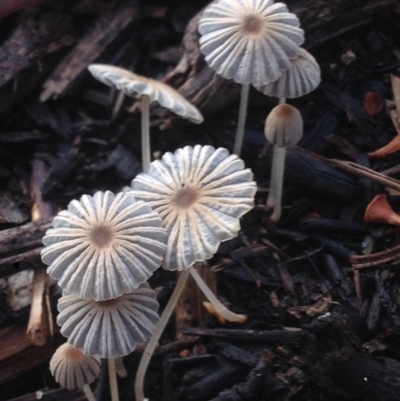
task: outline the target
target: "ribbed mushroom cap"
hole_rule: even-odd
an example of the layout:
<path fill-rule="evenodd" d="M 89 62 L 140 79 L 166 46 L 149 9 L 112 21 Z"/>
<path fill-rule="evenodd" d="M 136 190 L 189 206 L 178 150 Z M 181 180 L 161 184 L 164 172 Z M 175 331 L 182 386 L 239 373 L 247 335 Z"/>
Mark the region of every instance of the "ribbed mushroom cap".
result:
<path fill-rule="evenodd" d="M 80 350 L 67 343 L 63 343 L 56 351 L 50 361 L 50 370 L 55 379 L 61 386 L 70 390 L 77 388 L 82 389 L 85 384 L 89 384 L 97 378 L 100 372 L 100 358 L 86 355 Z"/>
<path fill-rule="evenodd" d="M 303 121 L 300 113 L 298 109 L 288 104 L 280 104 L 272 109 L 266 120 L 265 127 L 265 135 L 268 142 L 279 147 L 287 147 L 296 145 L 301 139 L 303 135 Z"/>
<path fill-rule="evenodd" d="M 153 79 L 147 78 L 133 73 L 125 69 L 103 64 L 91 64 L 88 68 L 94 78 L 109 86 L 113 86 L 127 95 L 133 97 L 137 95 L 145 95 L 149 96 L 151 102 L 156 102 L 183 118 L 187 119 L 194 123 L 199 124 L 203 122 L 203 117 L 197 108 L 188 101 L 174 89 L 168 85 Z"/>
<path fill-rule="evenodd" d="M 200 47 L 209 66 L 224 78 L 231 79 L 240 84 L 251 84 L 257 88 L 278 79 L 282 72 L 290 68 L 292 59 L 296 58 L 300 50 L 300 46 L 304 41 L 304 32 L 301 28 L 297 16 L 289 12 L 285 4 L 281 3 L 273 4 L 273 0 L 220 0 L 207 7 L 199 23 L 200 41 Z"/>
<path fill-rule="evenodd" d="M 227 149 L 196 145 L 195 147 L 188 146 L 182 149 L 178 149 L 174 154 L 166 153 L 161 159 L 151 163 L 147 174 L 139 174 L 132 182 L 134 196 L 149 203 L 160 215 L 168 235 L 166 255 L 163 264 L 164 268 L 170 270 L 186 270 L 197 261 L 203 261 L 213 256 L 221 242 L 228 240 L 238 235 L 240 228 L 239 218 L 253 207 L 256 187 L 251 170 L 245 168 L 243 161 L 235 155 L 229 155 Z"/>
<path fill-rule="evenodd" d="M 166 248 L 166 232 L 161 226 L 162 222 L 157 213 L 151 210 L 150 206 L 142 201 L 138 201 L 129 193 L 120 193 L 116 195 L 109 191 L 96 193 L 93 197 L 85 194 L 79 201 L 74 200 L 68 205 L 68 209 L 59 213 L 53 220 L 53 229 L 48 230 L 43 240 L 45 246 L 41 254 L 43 262 L 49 265 L 47 271 L 53 279 L 59 280 L 58 284 L 69 293 L 76 294 L 81 298 L 100 300 L 111 299 L 130 292 L 147 280 L 160 265 Z"/>
<path fill-rule="evenodd" d="M 305 95 L 317 88 L 321 80 L 321 74 L 319 65 L 313 56 L 302 48 L 297 58 L 293 60 L 291 68 L 283 73 L 280 78 L 274 82 L 269 83 L 265 86 L 257 89 L 261 91 L 266 95 L 279 98 L 297 98 Z"/>
<path fill-rule="evenodd" d="M 61 327 L 61 332 L 75 348 L 82 349 L 85 354 L 97 356 L 101 358 L 113 358 L 127 355 L 133 351 L 138 343 L 147 341 L 151 336 L 159 319 L 157 312 L 158 306 L 155 293 L 147 283 L 142 283 L 140 287 L 129 294 L 125 294 L 118 298 L 106 301 L 83 300 L 74 295 L 63 295 L 58 302 L 59 314 L 56 321 Z"/>

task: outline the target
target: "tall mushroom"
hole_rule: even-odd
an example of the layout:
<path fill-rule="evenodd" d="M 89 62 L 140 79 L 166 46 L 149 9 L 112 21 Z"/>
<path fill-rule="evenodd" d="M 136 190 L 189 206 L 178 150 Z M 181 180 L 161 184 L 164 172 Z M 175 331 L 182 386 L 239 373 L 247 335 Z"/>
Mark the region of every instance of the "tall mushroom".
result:
<path fill-rule="evenodd" d="M 179 116 L 187 119 L 194 123 L 199 124 L 203 122 L 203 117 L 196 107 L 189 102 L 173 88 L 161 82 L 135 74 L 125 69 L 113 66 L 102 64 L 92 64 L 88 68 L 91 73 L 96 79 L 109 86 L 115 87 L 120 90 L 125 94 L 132 97 L 140 95 L 142 103 L 142 157 L 143 171 L 147 172 L 148 166 L 151 160 L 149 126 L 149 106 L 151 102 L 157 102 L 162 106 L 172 111 Z"/>
<path fill-rule="evenodd" d="M 293 106 L 286 104 L 280 104 L 273 109 L 266 119 L 265 128 L 265 135 L 268 142 L 274 145 L 274 152 L 273 169 L 275 173 L 274 202 L 274 207 L 273 212 L 270 218 L 272 222 L 276 222 L 280 219 L 281 213 L 281 202 L 283 186 L 285 161 L 286 151 L 286 147 L 295 145 L 299 142 L 303 135 L 303 122 L 300 112 Z"/>
<path fill-rule="evenodd" d="M 304 49 L 300 49 L 298 57 L 291 61 L 291 68 L 282 73 L 281 77 L 277 80 L 257 89 L 261 91 L 266 95 L 279 98 L 279 103 L 282 104 L 286 102 L 286 98 L 295 98 L 303 96 L 316 89 L 321 80 L 319 65 L 313 56 Z M 274 145 L 273 152 L 271 177 L 270 184 L 270 188 L 267 203 L 268 208 L 273 208 L 275 201 L 275 193 L 278 179 L 276 170 L 278 147 Z"/>
<path fill-rule="evenodd" d="M 200 48 L 208 65 L 220 75 L 227 79 L 231 79 L 242 85 L 241 100 L 234 150 L 234 154 L 240 154 L 243 140 L 249 89 L 250 84 L 256 87 L 260 87 L 277 80 L 282 73 L 290 68 L 292 59 L 296 58 L 300 50 L 300 46 L 304 41 L 304 33 L 300 26 L 297 16 L 289 12 L 285 4 L 281 3 L 273 4 L 273 0 L 219 0 L 207 7 L 199 23 L 200 41 Z"/>
<path fill-rule="evenodd" d="M 234 314 L 223 306 L 192 267 L 195 263 L 208 259 L 215 254 L 221 242 L 236 237 L 240 229 L 240 218 L 253 207 L 256 187 L 251 170 L 245 169 L 243 161 L 223 148 L 215 149 L 213 147 L 196 145 L 195 147 L 188 146 L 173 153 L 167 153 L 159 160 L 152 162 L 147 174 L 139 174 L 132 182 L 133 194 L 136 198 L 148 202 L 156 212 L 160 214 L 164 227 L 168 233 L 167 248 L 163 263 L 164 269 L 182 271 L 173 294 L 160 319 L 160 323 L 155 334 L 149 342 L 143 355 L 139 367 L 135 384 L 136 400 L 140 401 L 144 400 L 143 383 L 146 369 L 155 346 L 176 304 L 189 272 L 209 300 L 223 317 L 230 321 L 243 322 L 247 316 Z"/>

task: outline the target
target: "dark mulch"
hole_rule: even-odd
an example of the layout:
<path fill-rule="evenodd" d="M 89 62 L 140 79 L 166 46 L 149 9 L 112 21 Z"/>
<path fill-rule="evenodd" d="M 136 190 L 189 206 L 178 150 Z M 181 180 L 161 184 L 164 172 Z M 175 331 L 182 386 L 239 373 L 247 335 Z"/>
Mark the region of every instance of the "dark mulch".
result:
<path fill-rule="evenodd" d="M 400 16 L 396 1 L 388 1 L 372 16 L 344 29 L 318 45 L 315 36 L 307 39 L 322 69 L 322 82 L 318 89 L 305 97 L 291 101 L 303 114 L 305 134 L 298 147 L 288 153 L 282 220 L 277 224 L 271 223 L 265 206 L 270 170 L 271 151 L 263 135 L 264 120 L 277 101 L 252 89 L 242 158 L 253 171 L 260 189 L 256 196 L 256 207 L 242 219 L 241 236 L 223 244 L 208 264 L 217 272 L 218 294 L 234 311 L 249 315 L 245 325 L 221 324 L 207 313 L 199 326 L 180 329 L 194 341 L 175 342 L 175 325 L 171 323 L 162 340 L 163 347 L 150 367 L 145 388 L 150 400 L 220 401 L 351 400 L 397 400 L 400 392 L 400 285 L 397 256 L 355 273 L 351 257 L 388 250 L 399 244 L 399 229 L 390 225 L 364 223 L 365 208 L 375 195 L 385 193 L 384 186 L 332 166 L 328 159 L 348 160 L 377 171 L 392 170 L 391 178 L 399 178 L 400 157 L 396 153 L 381 159 L 370 159 L 366 154 L 386 144 L 397 134 L 384 99 L 394 99 L 390 76 L 399 72 Z M 129 98 L 119 99 L 118 93 L 91 78 L 84 63 L 90 59 L 134 69 L 137 73 L 161 79 L 172 71 L 182 56 L 181 42 L 186 25 L 208 1 L 119 1 L 84 0 L 78 1 L 53 1 L 7 16 L 0 23 L 0 230 L 13 228 L 31 222 L 32 197 L 30 191 L 33 159 L 43 161 L 50 171 L 41 188 L 44 198 L 52 204 L 54 214 L 75 198 L 101 190 L 121 191 L 140 170 L 140 114 L 127 112 L 135 100 Z M 53 350 L 63 341 L 59 335 L 46 347 L 4 359 L 1 350 L 13 348 L 13 340 L 5 340 L 4 331 L 18 324 L 24 328 L 29 318 L 29 306 L 13 312 L 8 306 L 8 278 L 13 272 L 38 266 L 38 248 L 43 230 L 9 242 L 0 249 L 0 400 L 8 400 L 47 388 L 42 400 L 82 399 L 80 393 L 58 392 L 47 366 Z M 208 106 L 205 123 L 199 126 L 161 115 L 156 107 L 152 114 L 152 149 L 159 155 L 186 145 L 205 144 L 232 149 L 238 109 L 237 89 L 225 106 Z M 108 18 L 118 20 L 118 24 L 97 31 L 98 56 L 89 44 L 83 53 L 69 55 L 82 63 L 63 68 L 67 54 L 85 40 L 94 23 Z M 120 380 L 121 400 L 133 399 L 133 381 L 140 351 L 124 358 L 129 378 Z M 174 287 L 175 274 L 159 270 L 149 282 L 160 289 L 159 302 L 163 307 Z M 98 382 L 98 399 L 108 400 L 107 379 L 104 371 Z M 384 104 L 372 117 L 364 100 L 367 92 L 373 92 L 373 106 Z M 389 199 L 396 212 L 400 206 L 398 192 L 391 191 Z M 54 84 L 60 92 L 58 99 L 39 100 L 53 95 Z M 362 2 L 351 1 L 350 9 L 362 8 Z M 288 3 L 294 8 L 300 1 L 293 0 Z M 58 294 L 51 295 L 55 306 Z"/>

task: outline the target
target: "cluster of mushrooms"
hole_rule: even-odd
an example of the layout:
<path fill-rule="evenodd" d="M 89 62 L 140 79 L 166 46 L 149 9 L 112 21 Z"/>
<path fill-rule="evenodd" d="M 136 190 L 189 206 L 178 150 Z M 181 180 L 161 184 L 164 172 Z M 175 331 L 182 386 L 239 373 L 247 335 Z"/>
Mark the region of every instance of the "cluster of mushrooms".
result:
<path fill-rule="evenodd" d="M 132 189 L 116 194 L 107 191 L 82 196 L 80 200 L 74 200 L 55 217 L 43 240 L 42 261 L 48 265 L 48 272 L 63 290 L 58 306 L 59 313 L 57 321 L 68 342 L 58 349 L 51 360 L 50 369 L 59 383 L 66 388 L 83 388 L 89 400 L 94 400 L 89 385 L 99 374 L 100 358 L 108 360 L 112 400 L 118 400 L 115 360 L 132 352 L 138 343 L 149 340 L 138 368 L 135 384 L 136 401 L 145 401 L 143 386 L 146 370 L 155 347 L 183 289 L 188 276 L 192 276 L 212 305 L 214 311 L 227 321 L 243 323 L 247 317 L 228 310 L 216 297 L 194 269 L 195 265 L 212 257 L 221 243 L 237 236 L 240 229 L 240 218 L 253 207 L 256 188 L 252 173 L 239 157 L 242 145 L 249 89 L 250 85 L 270 96 L 279 98 L 279 103 L 268 116 L 265 127 L 266 138 L 274 147 L 270 190 L 267 205 L 273 209 L 271 220 L 278 221 L 280 216 L 285 148 L 297 144 L 302 136 L 302 119 L 299 111 L 286 103 L 286 99 L 302 96 L 315 89 L 320 81 L 320 69 L 314 58 L 300 46 L 305 38 L 296 16 L 288 12 L 286 5 L 268 0 L 216 0 L 205 10 L 199 24 L 200 47 L 209 66 L 222 76 L 243 85 L 234 154 L 223 148 L 215 149 L 210 146 L 187 146 L 152 162 L 149 132 L 149 104 L 154 101 L 196 124 L 204 120 L 197 109 L 172 88 L 162 83 L 117 67 L 99 64 L 89 65 L 89 70 L 96 79 L 133 97 L 140 96 L 142 103 L 142 150 L 143 172 L 132 180 Z M 181 272 L 174 291 L 161 317 L 157 315 L 158 305 L 154 292 L 146 282 L 161 264 L 164 269 Z"/>

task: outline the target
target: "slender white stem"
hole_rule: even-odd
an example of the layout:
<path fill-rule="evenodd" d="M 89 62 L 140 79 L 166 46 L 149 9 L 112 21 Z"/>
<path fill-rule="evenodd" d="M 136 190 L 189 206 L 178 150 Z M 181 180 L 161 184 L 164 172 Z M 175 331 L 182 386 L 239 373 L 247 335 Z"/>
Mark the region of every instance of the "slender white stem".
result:
<path fill-rule="evenodd" d="M 273 222 L 279 221 L 281 214 L 281 206 L 282 196 L 284 177 L 284 168 L 285 164 L 286 148 L 282 147 L 276 147 L 276 181 L 275 196 L 274 209 L 272 214 L 269 219 Z"/>
<path fill-rule="evenodd" d="M 173 292 L 161 316 L 154 333 L 148 342 L 142 355 L 138 368 L 135 380 L 135 397 L 136 401 L 145 401 L 144 390 L 144 380 L 148 366 L 157 344 L 175 308 L 179 298 L 183 290 L 189 275 L 189 271 L 194 269 L 192 268 L 181 272 Z"/>
<path fill-rule="evenodd" d="M 244 136 L 246 117 L 247 114 L 248 100 L 250 84 L 244 84 L 241 88 L 241 95 L 238 121 L 236 134 L 234 148 L 234 154 L 240 156 Z"/>
<path fill-rule="evenodd" d="M 201 277 L 196 270 L 195 268 L 190 269 L 190 273 L 192 277 L 196 282 L 199 287 L 205 296 L 213 306 L 216 312 L 228 321 L 233 322 L 242 323 L 246 321 L 247 317 L 246 315 L 242 315 L 238 314 L 232 312 L 223 305 L 218 299 Z"/>
<path fill-rule="evenodd" d="M 116 371 L 115 364 L 115 360 L 110 358 L 108 361 L 109 378 L 111 394 L 111 400 L 114 401 L 119 401 L 119 395 L 118 388 Z"/>
<path fill-rule="evenodd" d="M 275 201 L 276 183 L 276 150 L 277 148 L 275 144 L 273 147 L 272 165 L 271 168 L 271 172 L 269 189 L 267 201 L 267 207 L 271 210 L 274 206 Z"/>
<path fill-rule="evenodd" d="M 88 400 L 89 401 L 96 401 L 93 393 L 89 385 L 87 384 L 86 383 L 82 389 L 86 396 Z"/>
<path fill-rule="evenodd" d="M 281 97 L 283 98 L 279 98 L 279 104 L 285 104 L 286 102 L 286 97 Z"/>
<path fill-rule="evenodd" d="M 142 95 L 142 105 L 141 128 L 142 153 L 142 160 L 143 172 L 147 173 L 148 169 L 151 159 L 150 135 L 149 130 L 149 112 L 150 98 L 146 95 Z"/>

